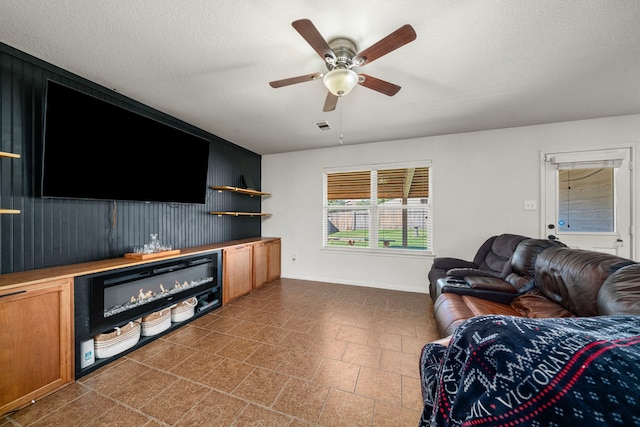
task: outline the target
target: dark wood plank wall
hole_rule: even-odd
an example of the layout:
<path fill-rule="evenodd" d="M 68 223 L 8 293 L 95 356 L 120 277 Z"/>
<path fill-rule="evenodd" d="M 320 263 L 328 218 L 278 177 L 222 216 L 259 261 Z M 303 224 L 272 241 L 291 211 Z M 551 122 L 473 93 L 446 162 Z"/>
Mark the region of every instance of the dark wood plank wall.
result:
<path fill-rule="evenodd" d="M 261 235 L 261 217 L 221 217 L 210 215 L 209 211 L 261 211 L 261 198 L 231 193 L 220 193 L 209 189 L 206 205 L 54 199 L 40 198 L 38 191 L 42 145 L 43 97 L 46 78 L 50 78 L 211 140 L 209 160 L 208 185 L 227 185 L 240 186 L 244 175 L 259 188 L 261 173 L 261 157 L 256 154 L 66 71 L 0 43 L 0 150 L 21 154 L 21 159 L 0 159 L 0 208 L 19 209 L 22 213 L 0 215 L 0 274 L 78 263 L 122 256 L 136 246 L 148 242 L 150 233 L 158 233 L 160 240 L 177 248 L 189 247 L 257 236 Z M 154 185 L 152 177 L 142 185 Z"/>

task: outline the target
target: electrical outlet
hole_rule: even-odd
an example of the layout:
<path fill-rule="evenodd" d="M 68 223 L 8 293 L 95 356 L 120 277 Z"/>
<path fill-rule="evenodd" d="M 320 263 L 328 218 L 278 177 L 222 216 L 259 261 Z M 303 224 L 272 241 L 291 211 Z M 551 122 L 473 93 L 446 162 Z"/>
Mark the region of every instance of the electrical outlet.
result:
<path fill-rule="evenodd" d="M 526 211 L 533 211 L 537 210 L 537 204 L 535 200 L 524 200 L 523 203 L 523 209 Z"/>

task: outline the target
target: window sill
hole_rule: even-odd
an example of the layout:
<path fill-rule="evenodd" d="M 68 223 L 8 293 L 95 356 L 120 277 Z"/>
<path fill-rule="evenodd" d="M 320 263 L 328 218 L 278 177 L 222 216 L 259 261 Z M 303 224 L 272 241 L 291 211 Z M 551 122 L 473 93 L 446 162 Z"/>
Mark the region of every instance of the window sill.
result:
<path fill-rule="evenodd" d="M 434 258 L 435 256 L 431 251 L 424 251 L 401 249 L 396 249 L 382 248 L 378 249 L 374 248 L 362 248 L 340 247 L 328 247 L 326 246 L 321 248 L 321 252 L 349 254 L 382 256 L 401 257 L 408 257 L 424 259 L 425 258 Z"/>

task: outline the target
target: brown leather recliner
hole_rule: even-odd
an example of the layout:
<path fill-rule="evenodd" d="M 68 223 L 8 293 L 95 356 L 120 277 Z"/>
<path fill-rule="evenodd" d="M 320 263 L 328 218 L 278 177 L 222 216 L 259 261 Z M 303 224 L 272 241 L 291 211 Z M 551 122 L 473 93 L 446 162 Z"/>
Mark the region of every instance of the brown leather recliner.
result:
<path fill-rule="evenodd" d="M 500 234 L 502 235 L 492 236 L 484 242 L 475 254 L 473 261 L 468 261 L 457 258 L 447 257 L 436 257 L 428 274 L 430 296 L 434 302 L 441 291 L 437 285 L 438 280 L 447 276 L 451 277 L 462 278 L 466 276 L 483 276 L 498 277 L 505 278 L 509 273 L 510 265 L 509 261 L 520 242 L 528 238 L 524 236 L 513 234 Z"/>
<path fill-rule="evenodd" d="M 567 247 L 558 240 L 540 239 L 525 239 L 519 243 L 509 262 L 509 268 L 505 268 L 506 276 L 498 277 L 488 275 L 476 276 L 472 272 L 462 278 L 449 276 L 438 280 L 437 287 L 440 292 L 450 292 L 465 295 L 470 295 L 497 302 L 508 304 L 517 296 L 534 289 L 534 270 L 536 258 L 540 252 L 549 247 Z"/>

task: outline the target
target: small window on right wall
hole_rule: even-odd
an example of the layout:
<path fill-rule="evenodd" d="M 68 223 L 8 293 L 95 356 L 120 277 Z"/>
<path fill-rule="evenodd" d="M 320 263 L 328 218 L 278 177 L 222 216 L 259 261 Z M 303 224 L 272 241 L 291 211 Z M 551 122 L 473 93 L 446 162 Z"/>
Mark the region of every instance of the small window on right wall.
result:
<path fill-rule="evenodd" d="M 558 225 L 558 230 L 564 232 L 615 232 L 614 177 L 614 167 L 602 167 L 600 168 L 570 169 L 558 170 L 558 216 L 561 220 Z"/>

